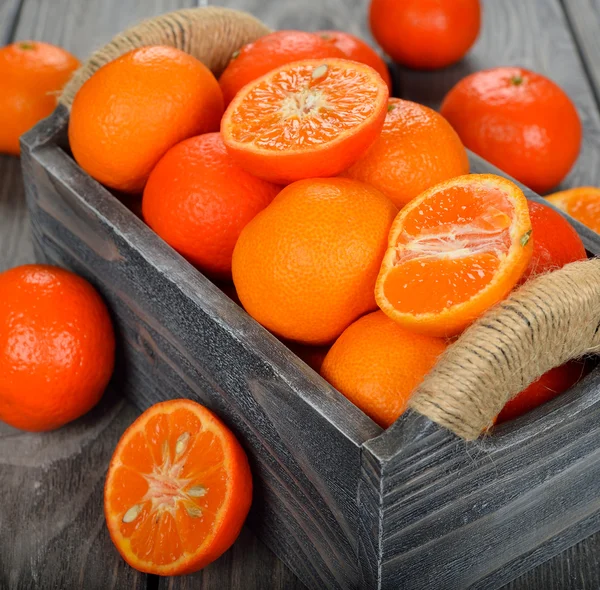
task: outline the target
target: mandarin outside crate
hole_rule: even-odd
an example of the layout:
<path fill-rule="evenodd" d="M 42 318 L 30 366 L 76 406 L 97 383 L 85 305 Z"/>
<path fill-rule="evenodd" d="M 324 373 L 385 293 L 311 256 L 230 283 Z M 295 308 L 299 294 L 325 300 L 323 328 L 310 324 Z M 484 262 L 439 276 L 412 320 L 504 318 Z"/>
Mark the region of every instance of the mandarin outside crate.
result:
<path fill-rule="evenodd" d="M 497 588 L 537 564 L 600 529 L 600 369 L 596 369 L 575 388 L 542 407 L 469 443 L 411 409 L 385 432 L 336 391 L 159 238 L 117 198 L 79 168 L 70 155 L 67 142 L 68 108 L 63 105 L 23 138 L 22 160 L 37 259 L 68 267 L 90 280 L 101 292 L 111 308 L 121 343 L 121 376 L 128 398 L 141 409 L 168 398 L 189 397 L 215 410 L 235 432 L 248 451 L 255 480 L 255 497 L 249 523 L 261 538 L 310 588 L 363 588 L 463 590 L 467 588 Z M 214 8 L 180 12 L 166 42 L 189 50 L 198 24 L 216 17 L 234 32 L 241 14 Z M 591 255 L 600 255 L 600 237 L 574 223 Z M 500 172 L 471 154 L 472 172 Z M 122 37 L 111 49 L 121 53 L 128 48 Z M 210 64 L 216 72 L 225 65 L 220 57 Z M 212 52 L 205 30 L 198 38 Z M 598 281 L 596 265 L 589 281 Z M 541 200 L 528 190 L 527 197 Z M 231 44 L 241 44 L 234 34 Z"/>

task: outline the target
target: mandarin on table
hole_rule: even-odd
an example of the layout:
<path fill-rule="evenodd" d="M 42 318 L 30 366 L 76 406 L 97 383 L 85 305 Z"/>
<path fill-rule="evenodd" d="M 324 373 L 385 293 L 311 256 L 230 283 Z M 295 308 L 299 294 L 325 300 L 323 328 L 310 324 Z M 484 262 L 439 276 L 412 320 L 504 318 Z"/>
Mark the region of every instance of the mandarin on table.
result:
<path fill-rule="evenodd" d="M 313 33 L 293 30 L 282 30 L 264 36 L 244 46 L 232 56 L 231 60 L 219 79 L 219 83 L 222 89 L 225 105 L 228 105 L 238 92 L 247 84 L 276 68 L 292 62 L 309 59 L 332 58 L 342 58 L 345 54 L 333 44 Z"/>
<path fill-rule="evenodd" d="M 481 24 L 481 10 L 479 0 L 371 0 L 370 9 L 370 26 L 374 37 L 388 55 L 401 64 L 416 69 L 431 70 L 448 66 L 460 60 L 469 50 L 478 36 Z"/>
<path fill-rule="evenodd" d="M 309 344 L 321 345 L 331 342 L 357 317 L 376 308 L 374 290 L 377 273 L 385 250 L 388 231 L 397 210 L 389 199 L 372 187 L 349 179 L 331 178 L 298 181 L 284 188 L 269 206 L 255 217 L 242 231 L 233 254 L 233 279 L 240 299 L 246 311 L 260 323 L 280 337 Z"/>
<path fill-rule="evenodd" d="M 547 372 L 512 399 L 506 404 L 496 419 L 496 424 L 514 419 L 547 402 L 574 386 L 585 374 L 586 370 L 584 361 L 570 361 L 565 364 L 554 368 Z"/>
<path fill-rule="evenodd" d="M 458 82 L 448 93 L 442 103 L 440 112 L 455 129 L 466 147 L 540 194 L 545 193 L 563 180 L 575 162 L 579 153 L 582 136 L 581 122 L 574 104 L 561 88 L 548 78 L 534 72 L 519 67 L 499 67 L 472 74 Z"/>
<path fill-rule="evenodd" d="M 533 243 L 527 201 L 520 188 L 507 179 L 489 174 L 473 174 L 454 178 L 430 188 L 403 208 L 394 221 L 389 236 L 388 248 L 382 263 L 376 286 L 377 303 L 384 312 L 407 329 L 436 336 L 452 336 L 458 334 L 490 307 L 505 297 L 519 281 L 531 259 Z"/>
<path fill-rule="evenodd" d="M 326 357 L 321 368 L 321 375 L 331 384 L 382 427 L 387 429 L 404 411 L 411 395 L 448 345 L 444 339 L 415 333 L 403 328 L 380 311 L 376 311 L 360 318 L 348 327 L 335 342 Z"/>
<path fill-rule="evenodd" d="M 20 154 L 19 137 L 42 119 L 50 115 L 57 104 L 57 97 L 60 91 L 80 64 L 76 57 L 62 48 L 46 43 L 35 41 L 20 41 L 0 48 L 0 78 L 2 82 L 2 90 L 0 94 L 0 152 L 15 155 Z"/>
<path fill-rule="evenodd" d="M 347 32 L 330 30 L 316 32 L 319 36 L 339 49 L 347 59 L 353 60 L 368 65 L 377 71 L 386 83 L 390 91 L 392 91 L 392 84 L 390 74 L 387 65 L 380 55 L 368 44 L 361 39 Z"/>
<path fill-rule="evenodd" d="M 389 197 L 398 207 L 402 207 L 425 190 L 438 183 L 469 172 L 469 163 L 467 153 L 458 136 L 451 126 L 441 115 L 425 106 L 412 102 L 390 97 L 386 117 L 381 135 L 362 157 L 346 171 L 342 175 L 371 184 Z"/>
<path fill-rule="evenodd" d="M 335 176 L 355 162 L 376 139 L 380 133 L 385 119 L 388 95 L 388 88 L 379 74 L 369 66 L 348 60 L 325 59 L 295 62 L 274 70 L 244 87 L 236 96 L 227 109 L 221 123 L 222 138 L 229 152 L 239 165 L 254 175 L 270 181 L 283 184 L 306 178 Z"/>
<path fill-rule="evenodd" d="M 568 214 L 597 233 L 600 233 L 600 189 L 595 187 L 578 187 L 558 192 L 548 196 L 547 200 L 555 206 Z"/>
<path fill-rule="evenodd" d="M 210 133 L 188 139 L 171 148 L 158 163 L 151 173 L 143 194 L 142 210 L 144 219 L 153 230 L 188 260 L 209 276 L 225 279 L 231 279 L 231 258 L 235 244 L 243 227 L 260 211 L 270 203 L 279 191 L 281 187 L 250 175 L 233 162 L 226 150 L 219 133 Z"/>
<path fill-rule="evenodd" d="M 197 59 L 175 48 L 163 46 L 149 46 L 136 49 L 103 66 L 85 82 L 74 98 L 69 121 L 69 141 L 74 156 L 79 165 L 94 178 L 109 187 L 123 192 L 141 193 L 152 169 L 167 150 L 184 139 L 207 132 L 217 131 L 224 108 L 221 90 L 212 73 Z"/>
<path fill-rule="evenodd" d="M 109 314 L 100 296 L 87 281 L 68 271 L 57 267 L 42 265 L 25 265 L 0 273 L 0 419 L 17 428 L 32 431 L 43 431 L 55 429 L 85 414 L 100 400 L 112 374 L 115 355 L 115 338 Z"/>
<path fill-rule="evenodd" d="M 115 450 L 108 469 L 104 494 L 104 511 L 111 539 L 126 562 L 140 571 L 164 576 L 191 573 L 204 567 L 222 555 L 236 540 L 249 510 L 252 498 L 252 480 L 246 454 L 230 430 L 208 409 L 190 400 L 180 399 L 159 403 L 146 410 L 123 434 Z"/>
<path fill-rule="evenodd" d="M 531 221 L 533 242 L 533 253 L 529 264 L 521 279 L 522 283 L 537 275 L 558 269 L 569 263 L 586 259 L 587 255 L 583 242 L 571 224 L 559 213 L 546 205 L 532 201 L 528 201 L 529 216 Z"/>

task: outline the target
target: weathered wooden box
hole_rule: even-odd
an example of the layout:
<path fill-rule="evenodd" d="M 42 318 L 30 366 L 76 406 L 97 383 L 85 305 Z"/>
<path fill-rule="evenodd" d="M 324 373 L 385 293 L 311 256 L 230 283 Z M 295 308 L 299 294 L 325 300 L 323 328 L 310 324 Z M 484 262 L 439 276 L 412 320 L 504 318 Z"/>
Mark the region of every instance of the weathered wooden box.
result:
<path fill-rule="evenodd" d="M 84 173 L 68 154 L 66 135 L 68 112 L 61 107 L 23 139 L 22 163 L 37 255 L 41 260 L 66 266 L 88 278 L 102 292 L 113 312 L 120 337 L 123 389 L 140 410 L 167 398 L 188 397 L 210 406 L 235 430 L 250 455 L 257 488 L 250 523 L 262 539 L 311 588 L 383 588 L 463 590 L 467 588 L 497 588 L 533 566 L 600 529 L 600 372 L 598 368 L 574 389 L 527 416 L 498 428 L 486 437 L 469 444 L 410 411 L 385 432 L 323 380 L 160 239 L 108 191 Z M 600 254 L 600 237 L 577 226 L 591 254 Z M 473 155 L 472 171 L 496 171 Z"/>

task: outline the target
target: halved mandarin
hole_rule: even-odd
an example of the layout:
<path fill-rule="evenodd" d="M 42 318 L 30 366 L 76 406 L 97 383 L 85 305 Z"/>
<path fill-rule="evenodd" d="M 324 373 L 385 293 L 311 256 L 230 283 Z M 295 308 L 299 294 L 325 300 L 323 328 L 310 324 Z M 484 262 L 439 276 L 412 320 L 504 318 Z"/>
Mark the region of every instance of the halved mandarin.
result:
<path fill-rule="evenodd" d="M 146 411 L 125 431 L 118 444 L 109 466 L 105 487 L 104 500 L 105 517 L 112 541 L 126 562 L 140 571 L 161 575 L 176 575 L 197 571 L 216 559 L 230 547 L 238 536 L 250 507 L 252 495 L 252 479 L 246 455 L 231 431 L 209 410 L 191 400 L 181 399 L 156 404 Z"/>
<path fill-rule="evenodd" d="M 283 184 L 306 178 L 335 176 L 353 164 L 375 140 L 381 131 L 387 110 L 388 87 L 379 74 L 369 66 L 352 61 L 334 58 L 294 62 L 273 70 L 242 88 L 230 104 L 221 122 L 221 131 L 224 143 L 233 158 L 250 173 L 273 182 Z"/>
<path fill-rule="evenodd" d="M 438 336 L 452 336 L 458 334 L 490 307 L 505 297 L 517 283 L 527 266 L 532 254 L 532 234 L 526 198 L 520 188 L 507 179 L 489 174 L 460 176 L 432 187 L 407 204 L 397 216 L 390 231 L 388 246 L 376 284 L 376 299 L 381 309 L 396 322 L 413 331 Z"/>
<path fill-rule="evenodd" d="M 586 186 L 566 190 L 549 195 L 545 198 L 551 203 L 594 231 L 600 234 L 600 188 Z"/>

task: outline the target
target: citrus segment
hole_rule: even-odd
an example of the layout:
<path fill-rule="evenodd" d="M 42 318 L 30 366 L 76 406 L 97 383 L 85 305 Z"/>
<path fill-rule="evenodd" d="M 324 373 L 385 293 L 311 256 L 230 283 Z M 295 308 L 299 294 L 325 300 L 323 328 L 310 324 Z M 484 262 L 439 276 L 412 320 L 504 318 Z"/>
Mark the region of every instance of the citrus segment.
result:
<path fill-rule="evenodd" d="M 376 297 L 381 309 L 400 324 L 419 332 L 449 337 L 458 333 L 488 308 L 508 294 L 522 275 L 531 257 L 533 240 L 526 199 L 521 190 L 510 181 L 493 175 L 467 175 L 436 185 L 408 204 L 398 215 L 390 232 L 388 248 L 377 280 Z"/>
<path fill-rule="evenodd" d="M 600 189 L 595 187 L 579 187 L 555 193 L 547 197 L 548 201 L 591 229 L 600 234 Z"/>
<path fill-rule="evenodd" d="M 245 453 L 233 435 L 212 412 L 190 400 L 173 400 L 155 405 L 140 416 L 122 436 L 110 463 L 105 488 L 105 514 L 111 538 L 124 559 L 137 570 L 162 575 L 174 575 L 196 571 L 220 556 L 237 538 L 251 504 L 252 481 Z"/>
<path fill-rule="evenodd" d="M 240 91 L 227 109 L 220 126 L 223 140 L 233 158 L 245 169 L 256 176 L 281 184 L 311 177 L 334 176 L 352 164 L 373 142 L 381 130 L 385 117 L 388 93 L 387 86 L 378 73 L 368 66 L 347 60 L 327 59 L 296 62 L 277 69 L 249 84 Z"/>

